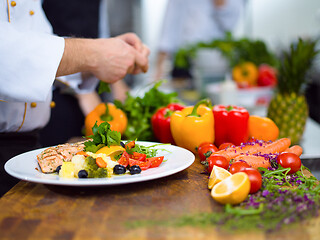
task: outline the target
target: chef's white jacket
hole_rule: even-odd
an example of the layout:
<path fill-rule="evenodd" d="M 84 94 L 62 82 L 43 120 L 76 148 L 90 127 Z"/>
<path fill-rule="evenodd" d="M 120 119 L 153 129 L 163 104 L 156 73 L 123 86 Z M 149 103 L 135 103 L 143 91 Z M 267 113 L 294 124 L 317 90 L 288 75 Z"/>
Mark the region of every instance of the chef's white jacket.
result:
<path fill-rule="evenodd" d="M 0 132 L 31 131 L 45 126 L 50 117 L 50 105 L 52 94 L 52 85 L 55 78 L 56 72 L 62 57 L 64 49 L 64 38 L 52 35 L 52 27 L 46 18 L 41 5 L 41 0 L 19 0 L 13 1 L 9 0 L 9 6 L 6 0 L 0 0 Z"/>
<path fill-rule="evenodd" d="M 211 41 L 214 39 L 223 38 L 226 31 L 230 31 L 235 27 L 238 20 L 243 9 L 244 4 L 243 0 L 226 0 L 226 4 L 223 6 L 218 8 L 213 5 L 213 0 L 169 0 L 164 18 L 162 29 L 159 38 L 159 42 L 158 46 L 159 50 L 164 52 L 173 53 L 182 47 L 202 41 L 203 42 Z"/>

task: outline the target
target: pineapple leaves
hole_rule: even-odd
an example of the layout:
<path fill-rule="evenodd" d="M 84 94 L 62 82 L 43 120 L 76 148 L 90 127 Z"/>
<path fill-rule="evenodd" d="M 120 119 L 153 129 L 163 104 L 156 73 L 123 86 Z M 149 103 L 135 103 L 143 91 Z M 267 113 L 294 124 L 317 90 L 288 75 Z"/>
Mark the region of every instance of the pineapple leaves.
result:
<path fill-rule="evenodd" d="M 303 90 L 303 87 L 307 80 L 307 74 L 311 67 L 314 59 L 318 52 L 315 48 L 317 41 L 305 40 L 300 38 L 297 44 L 292 43 L 289 50 L 284 52 L 282 61 L 279 68 L 278 87 L 278 91 L 283 94 L 287 93 L 288 94 L 292 93 L 301 94 Z"/>

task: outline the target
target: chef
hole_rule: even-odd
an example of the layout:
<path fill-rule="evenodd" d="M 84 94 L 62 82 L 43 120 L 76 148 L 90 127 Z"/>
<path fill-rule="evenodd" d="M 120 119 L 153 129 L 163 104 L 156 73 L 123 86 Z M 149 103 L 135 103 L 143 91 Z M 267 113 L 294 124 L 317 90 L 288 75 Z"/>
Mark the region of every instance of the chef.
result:
<path fill-rule="evenodd" d="M 156 62 L 156 68 L 155 79 L 160 79 L 166 76 L 166 62 L 173 64 L 173 58 L 176 52 L 181 48 L 186 47 L 201 42 L 210 42 L 215 39 L 222 39 L 225 37 L 225 33 L 234 29 L 238 21 L 243 10 L 245 1 L 241 0 L 170 0 L 168 2 L 159 39 L 158 50 Z M 191 78 L 190 72 L 180 69 L 173 68 L 171 75 L 175 77 Z"/>
<path fill-rule="evenodd" d="M 128 73 L 136 74 L 148 71 L 148 60 L 149 50 L 134 33 L 129 33 L 107 39 L 93 39 L 65 38 L 52 35 L 52 29 L 41 7 L 41 0 L 0 0 L 0 136 L 0 196 L 10 189 L 17 182 L 5 173 L 4 166 L 5 161 L 18 154 L 39 147 L 37 130 L 45 125 L 50 117 L 50 107 L 54 107 L 55 103 L 51 101 L 51 87 L 56 77 L 82 72 L 88 72 L 102 81 L 113 83 L 123 78 Z M 86 89 L 96 87 L 89 78 L 84 80 L 77 88 Z"/>

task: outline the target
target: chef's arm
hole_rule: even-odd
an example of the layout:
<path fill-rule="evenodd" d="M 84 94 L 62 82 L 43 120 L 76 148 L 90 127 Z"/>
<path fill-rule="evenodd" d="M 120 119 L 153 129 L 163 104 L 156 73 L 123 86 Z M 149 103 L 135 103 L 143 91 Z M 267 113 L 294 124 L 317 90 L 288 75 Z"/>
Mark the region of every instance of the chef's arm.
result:
<path fill-rule="evenodd" d="M 65 49 L 60 63 L 57 72 L 56 76 L 66 75 L 78 72 L 90 72 L 100 80 L 111 83 L 115 82 L 123 78 L 127 73 L 135 74 L 148 71 L 148 60 L 149 50 L 140 40 L 136 35 L 128 33 L 114 38 L 104 39 L 85 39 L 69 38 L 65 39 Z"/>

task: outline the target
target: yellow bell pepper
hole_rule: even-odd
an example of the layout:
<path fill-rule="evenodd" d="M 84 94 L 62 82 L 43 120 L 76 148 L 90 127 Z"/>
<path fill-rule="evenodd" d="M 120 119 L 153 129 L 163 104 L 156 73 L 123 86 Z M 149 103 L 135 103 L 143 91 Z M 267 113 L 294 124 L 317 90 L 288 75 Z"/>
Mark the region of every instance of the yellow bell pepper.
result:
<path fill-rule="evenodd" d="M 200 101 L 193 107 L 187 107 L 179 111 L 175 111 L 171 116 L 170 129 L 175 142 L 179 146 L 187 149 L 195 153 L 198 146 L 203 142 L 214 142 L 214 120 L 213 113 L 210 107 L 205 106 L 211 104 L 210 101 L 206 99 Z"/>
<path fill-rule="evenodd" d="M 89 136 L 93 134 L 92 129 L 92 128 L 97 121 L 97 125 L 99 125 L 103 122 L 108 122 L 110 125 L 111 130 L 120 132 L 122 135 L 125 131 L 127 126 L 127 117 L 125 113 L 120 109 L 119 109 L 112 103 L 101 103 L 92 111 L 86 116 L 85 121 L 85 126 L 86 136 Z"/>
<path fill-rule="evenodd" d="M 235 82 L 239 84 L 240 87 L 245 87 L 254 86 L 257 84 L 258 76 L 258 69 L 254 63 L 250 62 L 244 62 L 235 66 L 232 70 L 232 75 Z"/>

